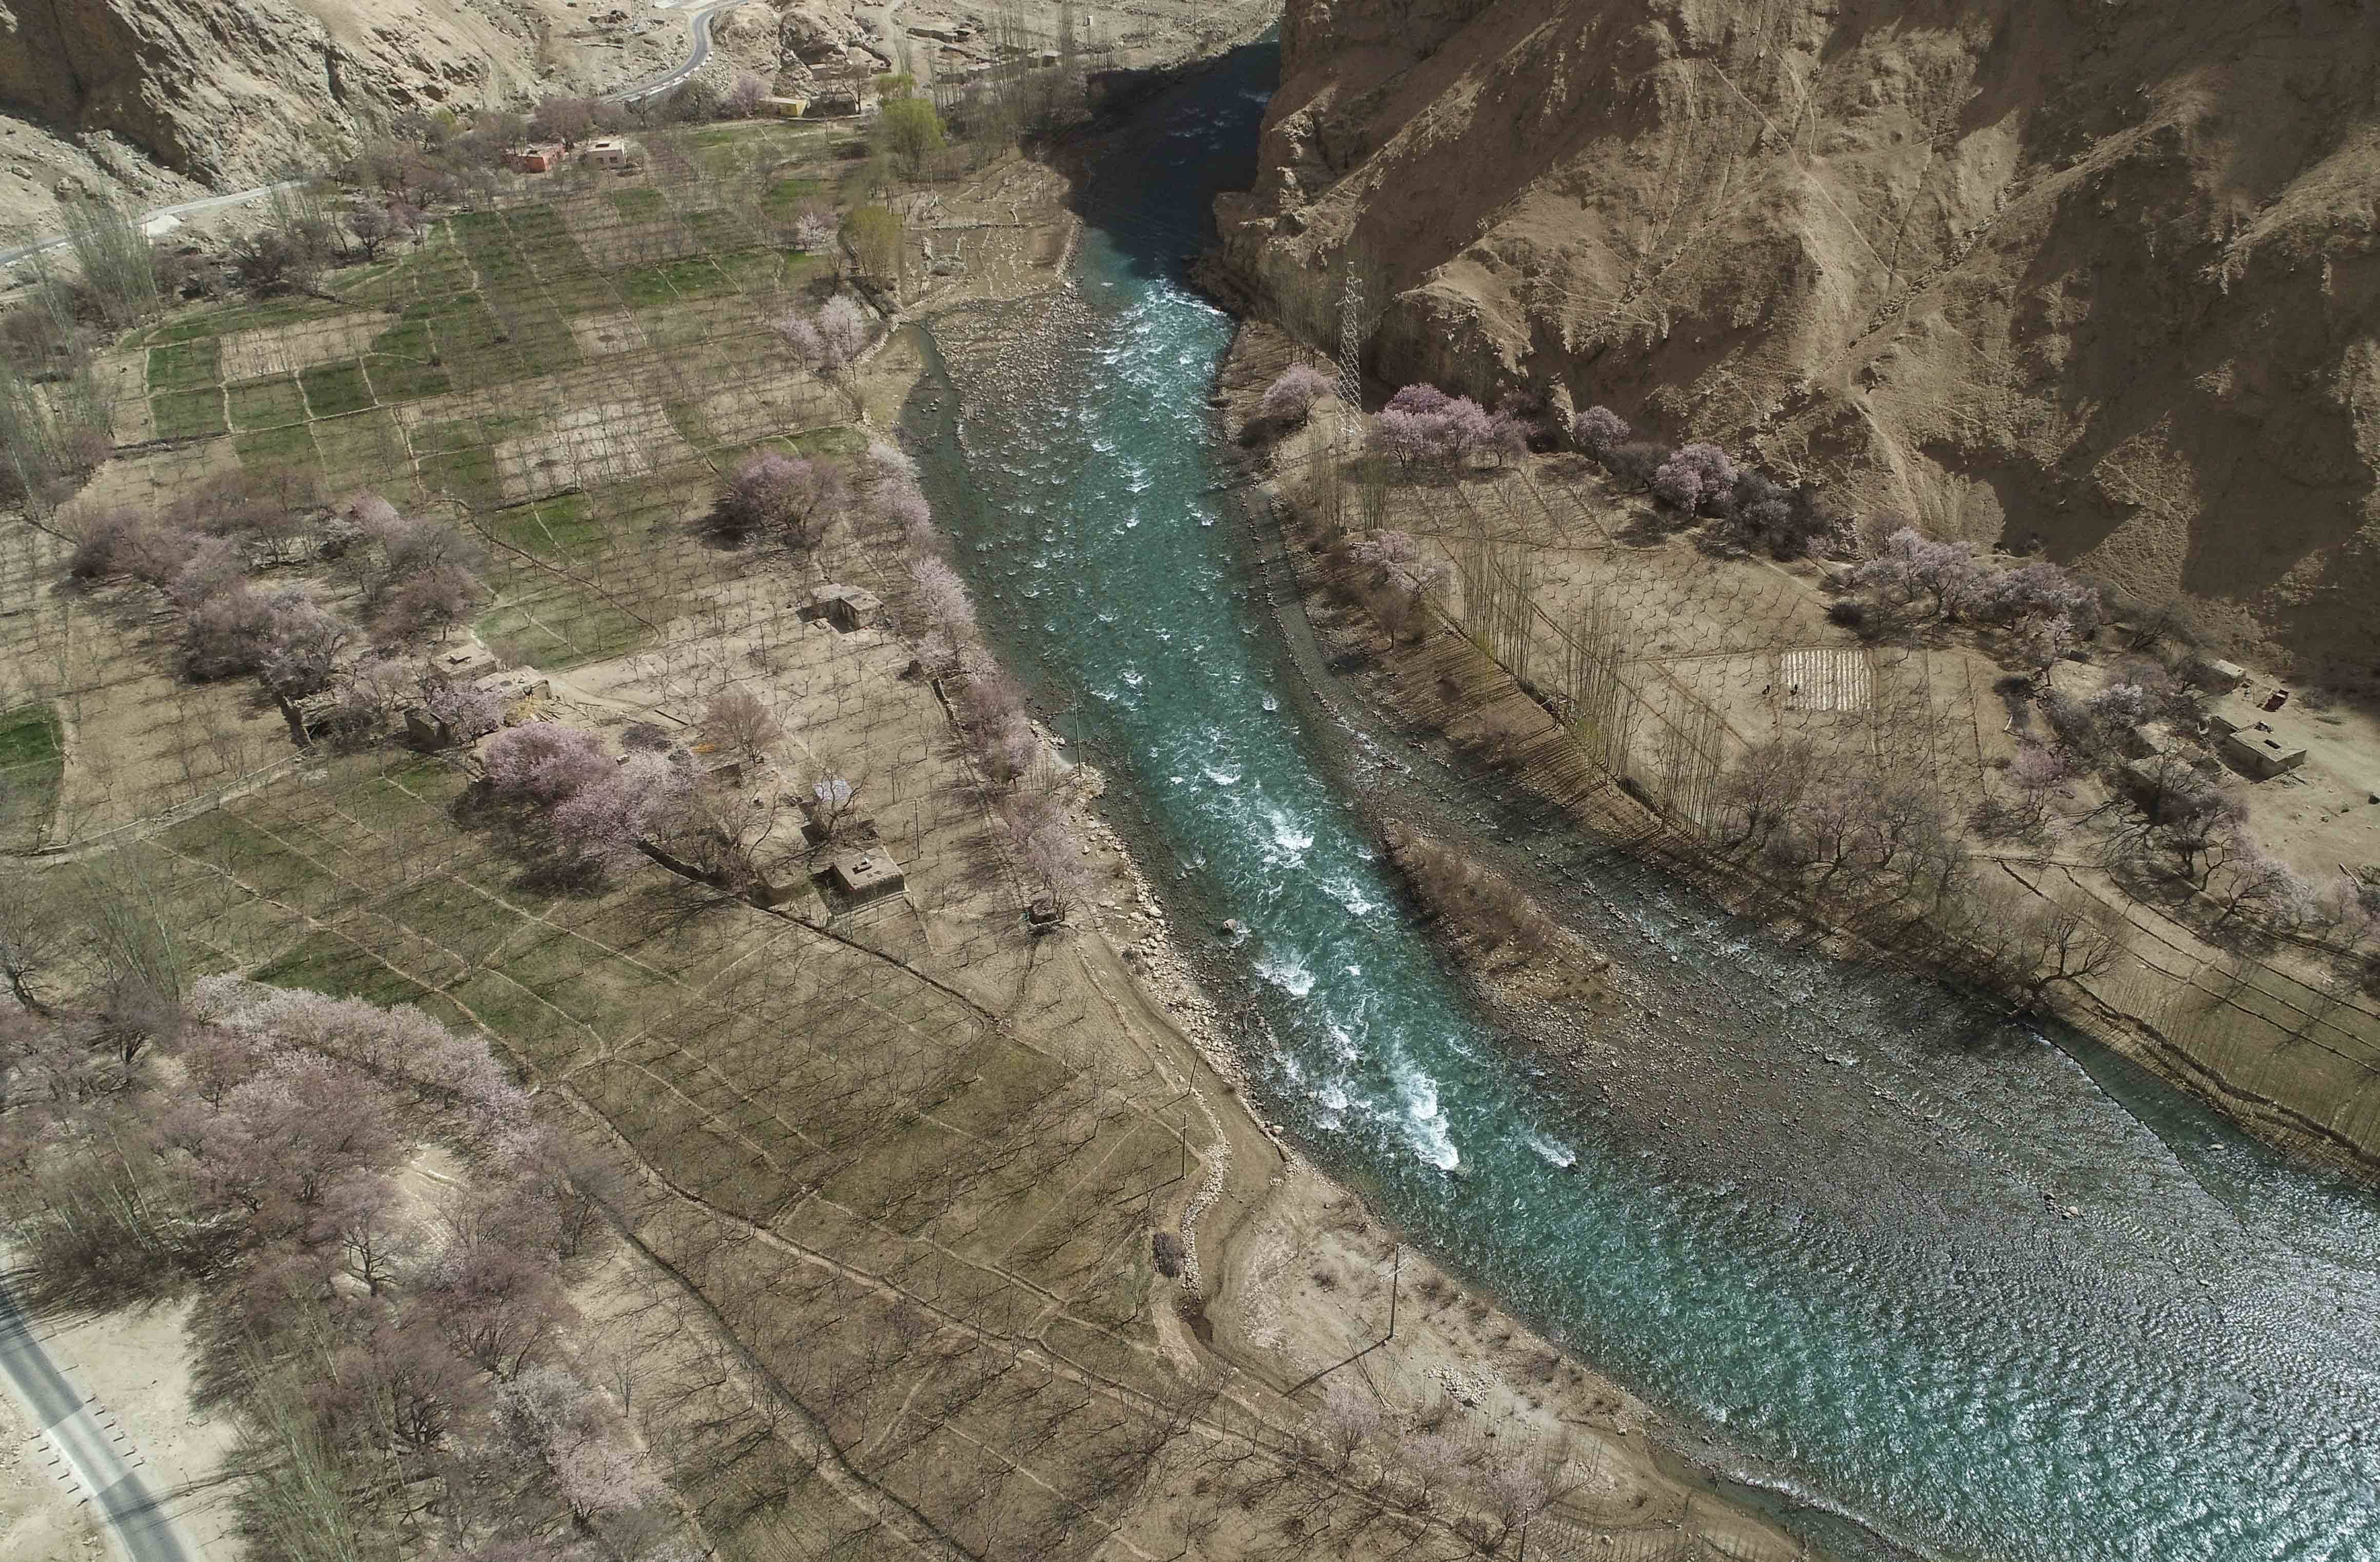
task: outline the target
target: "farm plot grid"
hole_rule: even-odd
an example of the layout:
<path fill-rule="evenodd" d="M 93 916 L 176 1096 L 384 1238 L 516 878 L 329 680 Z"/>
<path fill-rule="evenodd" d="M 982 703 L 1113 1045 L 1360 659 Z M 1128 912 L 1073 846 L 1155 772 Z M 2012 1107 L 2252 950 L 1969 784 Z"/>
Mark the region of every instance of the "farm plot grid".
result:
<path fill-rule="evenodd" d="M 723 572 L 692 535 L 722 471 L 764 439 L 814 446 L 853 444 L 847 403 L 800 368 L 766 325 L 832 290 L 835 260 L 792 246 L 790 194 L 820 188 L 797 164 L 697 142 L 684 151 L 656 150 L 648 172 L 444 217 L 391 260 L 332 273 L 323 297 L 300 296 L 202 312 L 140 333 L 113 360 L 118 454 L 85 493 L 83 506 L 158 506 L 207 476 L 234 467 L 312 469 L 333 495 L 370 490 L 404 509 L 460 520 L 487 545 L 494 599 L 478 627 L 499 651 L 549 668 L 611 655 L 638 642 L 684 598 Z"/>
<path fill-rule="evenodd" d="M 1149 1203 L 1182 1199 L 1204 1179 L 1212 1147 L 1200 1119 L 1161 1109 L 1175 1094 L 1161 1075 L 1119 1069 L 1109 1013 L 1093 1009 L 1054 960 L 1007 963 L 997 1010 L 915 963 L 713 895 L 654 868 L 621 875 L 601 894 L 549 895 L 526 887 L 522 864 L 488 835 L 455 827 L 465 779 L 440 762 L 350 757 L 126 848 L 127 868 L 152 886 L 202 966 L 246 969 L 261 980 L 418 1004 L 448 1022 L 486 1026 L 545 1088 L 562 1090 L 606 1120 L 673 1195 L 641 1234 L 738 1321 L 738 1329 L 847 1447 L 884 1461 L 884 1480 L 928 1502 L 944 1454 L 997 1448 L 1019 1502 L 1089 1505 L 1095 1475 L 1150 1423 L 1142 1416 L 1062 1423 L 1044 1449 L 1024 1451 L 1007 1428 L 1011 1397 L 1049 1373 L 1008 1380 L 1019 1342 L 1035 1341 L 1152 1400 L 1174 1387 L 1144 1308 Z M 886 1350 L 920 1353 L 911 1371 L 887 1371 Z M 731 1528 L 763 1517 L 722 1513 Z"/>

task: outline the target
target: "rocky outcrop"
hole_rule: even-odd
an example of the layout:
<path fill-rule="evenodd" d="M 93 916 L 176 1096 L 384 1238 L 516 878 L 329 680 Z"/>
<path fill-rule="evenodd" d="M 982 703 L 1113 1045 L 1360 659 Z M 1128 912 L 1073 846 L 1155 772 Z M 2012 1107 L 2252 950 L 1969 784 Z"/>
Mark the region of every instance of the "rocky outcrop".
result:
<path fill-rule="evenodd" d="M 1386 381 L 1428 378 L 1479 393 L 1525 382 L 1581 404 L 1601 400 L 1670 437 L 1718 438 L 1832 487 L 1855 507 L 1907 510 L 1941 531 L 2048 550 L 2149 599 L 2188 598 L 2211 631 L 2350 686 L 2380 687 L 2371 610 L 2380 592 L 2380 6 L 2350 0 L 1289 0 L 1281 89 L 1268 116 L 1259 186 L 1221 206 L 1226 270 L 1262 311 L 1315 340 L 1335 341 L 1347 272 L 1367 281 L 1370 367 Z"/>
<path fill-rule="evenodd" d="M 0 110 L 68 137 L 119 137 L 170 171 L 218 188 L 256 183 L 298 161 L 318 163 L 322 144 L 409 109 L 493 107 L 573 84 L 550 78 L 556 24 L 535 6 L 480 0 L 0 0 Z"/>
<path fill-rule="evenodd" d="M 47 125 L 84 134 L 113 132 L 169 166 L 210 181 L 242 173 L 239 140 L 285 141 L 299 122 L 290 104 L 332 104 L 344 91 L 327 29 L 284 0 L 243 0 L 239 5 L 188 0 L 6 0 L 0 11 L 0 106 Z"/>

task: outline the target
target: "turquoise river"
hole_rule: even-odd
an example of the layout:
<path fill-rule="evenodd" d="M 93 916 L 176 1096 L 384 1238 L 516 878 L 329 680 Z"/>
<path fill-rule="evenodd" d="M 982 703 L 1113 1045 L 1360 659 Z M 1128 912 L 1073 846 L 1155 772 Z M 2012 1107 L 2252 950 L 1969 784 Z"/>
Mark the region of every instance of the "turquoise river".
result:
<path fill-rule="evenodd" d="M 928 475 L 997 644 L 1115 783 L 1111 795 L 1186 930 L 1240 918 L 1250 937 L 1217 956 L 1223 998 L 1262 1016 L 1255 1068 L 1265 1108 L 1419 1242 L 1664 1410 L 1689 1446 L 1837 1554 L 2046 1562 L 2380 1559 L 2380 1203 L 2301 1172 L 2079 1039 L 2038 1036 L 1948 990 L 1787 948 L 1623 856 L 1482 813 L 1477 827 L 1572 888 L 1587 931 L 1620 960 L 1645 1021 L 1600 1098 L 1562 1091 L 1493 1033 L 1444 970 L 1373 856 L 1366 799 L 1477 811 L 1403 745 L 1372 738 L 1270 603 L 1204 407 L 1232 324 L 1184 280 L 1216 191 L 1245 185 L 1277 53 L 1243 48 L 1151 106 L 1087 185 L 1087 232 L 1064 295 L 987 310 L 969 324 L 1000 345 L 960 354 L 909 421 L 941 451 Z M 1702 1107 L 1742 1116 L 1725 1136 L 1694 1133 Z"/>

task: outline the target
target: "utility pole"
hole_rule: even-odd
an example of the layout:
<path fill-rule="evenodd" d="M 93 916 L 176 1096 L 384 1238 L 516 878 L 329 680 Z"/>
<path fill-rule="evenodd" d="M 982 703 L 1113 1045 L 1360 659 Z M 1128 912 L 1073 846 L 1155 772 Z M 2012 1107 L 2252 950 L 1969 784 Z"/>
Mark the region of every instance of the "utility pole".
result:
<path fill-rule="evenodd" d="M 1361 409 L 1361 354 L 1364 333 L 1365 287 L 1359 270 L 1349 255 L 1340 310 L 1340 339 L 1337 367 L 1339 398 L 1351 408 Z"/>

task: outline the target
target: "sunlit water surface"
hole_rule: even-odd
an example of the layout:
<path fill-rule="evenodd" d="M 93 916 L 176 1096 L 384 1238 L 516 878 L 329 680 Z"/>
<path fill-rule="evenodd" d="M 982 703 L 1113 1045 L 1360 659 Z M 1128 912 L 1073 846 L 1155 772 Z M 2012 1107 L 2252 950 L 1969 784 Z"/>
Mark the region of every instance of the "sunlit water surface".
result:
<path fill-rule="evenodd" d="M 1952 996 L 1782 949 L 1642 867 L 1600 866 L 1614 934 L 1741 1027 L 1787 1027 L 1849 1054 L 1927 1115 L 1962 1168 L 2084 1200 L 2079 1219 L 2012 1221 L 1987 1199 L 1964 1226 L 1960 1197 L 1911 1196 L 1907 1221 L 1832 1222 L 1739 1187 L 1730 1165 L 1685 1177 L 1616 1148 L 1485 1032 L 1403 914 L 1339 786 L 1365 786 L 1379 754 L 1302 714 L 1222 506 L 1202 406 L 1231 324 L 1183 284 L 1213 190 L 1243 184 L 1275 56 L 1254 48 L 1161 110 L 1168 117 L 1098 181 L 1072 300 L 995 316 L 1013 340 L 993 369 L 965 375 L 934 480 L 990 626 L 1148 814 L 1161 866 L 1185 877 L 1201 916 L 1237 916 L 1272 1032 L 1261 1080 L 1271 1108 L 1430 1249 L 1727 1449 L 1737 1474 L 1928 1556 L 2010 1559 L 2380 1559 L 2380 1207 L 2301 1173 L 2115 1061 L 2017 1035 L 1979 1053 L 1973 1033 L 1998 1024 Z"/>

